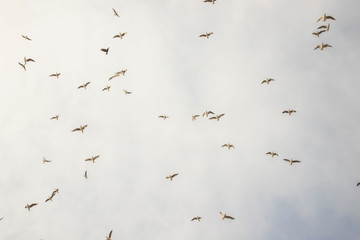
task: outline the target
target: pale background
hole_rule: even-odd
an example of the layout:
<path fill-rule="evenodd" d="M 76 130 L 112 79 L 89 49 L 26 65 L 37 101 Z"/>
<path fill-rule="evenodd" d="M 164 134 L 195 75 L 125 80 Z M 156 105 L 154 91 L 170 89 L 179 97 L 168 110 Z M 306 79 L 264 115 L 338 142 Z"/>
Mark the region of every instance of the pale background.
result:
<path fill-rule="evenodd" d="M 300 239 L 315 240 L 360 239 L 360 190 L 355 184 L 360 181 L 359 106 L 360 21 L 358 0 L 254 0 L 250 1 L 218 0 L 215 5 L 197 0 L 124 0 L 116 1 L 86 0 L 25 1 L 1 1 L 0 14 L 1 39 L 0 104 L 0 218 L 0 240 L 53 240 L 104 239 L 113 228 L 113 239 L 168 239 L 181 240 L 250 239 L 257 240 Z M 329 31 L 318 38 L 312 34 L 322 23 L 315 22 L 324 12 L 336 18 Z M 201 114 L 206 110 L 226 114 L 219 122 L 202 118 L 191 122 L 191 115 Z M 26 73 L 18 64 L 25 56 L 35 59 L 36 63 L 28 62 Z M 334 46 L 323 51 L 312 49 L 323 41 Z M 109 76 L 123 69 L 128 69 L 126 75 L 108 81 Z M 56 187 L 60 191 L 51 202 L 44 202 Z M 300 159 L 302 163 L 291 166 L 283 158 Z M 219 211 L 225 212 L 236 219 L 222 221 Z M 71 130 L 84 124 L 89 125 L 83 134 Z M 298 112 L 291 116 L 280 113 L 290 107 Z M 228 142 L 235 145 L 235 149 L 229 151 L 220 146 Z M 122 40 L 111 38 L 120 32 L 129 32 Z M 215 32 L 209 39 L 199 38 L 200 33 Z M 276 82 L 260 85 L 261 81 L 270 76 Z M 29 211 L 23 206 L 34 202 L 40 203 Z M 99 154 L 95 164 L 83 160 Z M 91 82 L 87 90 L 76 88 L 87 81 Z M 179 172 L 172 183 L 164 177 Z M 267 151 L 277 151 L 281 157 L 265 155 Z M 202 222 L 190 222 L 191 217 L 202 216 Z M 62 73 L 59 79 L 48 77 L 55 72 Z M 48 164 L 41 163 L 43 156 L 53 161 Z M 163 114 L 171 116 L 165 121 L 157 117 Z M 106 56 L 99 48 L 107 48 L 111 49 Z M 111 85 L 110 92 L 100 91 L 107 85 Z M 112 7 L 118 11 L 120 18 L 114 17 Z M 60 113 L 59 121 L 48 119 Z M 27 35 L 33 40 L 28 42 L 20 36 Z M 124 95 L 123 89 L 132 91 L 132 95 Z M 83 175 L 86 169 L 90 177 L 86 180 Z"/>

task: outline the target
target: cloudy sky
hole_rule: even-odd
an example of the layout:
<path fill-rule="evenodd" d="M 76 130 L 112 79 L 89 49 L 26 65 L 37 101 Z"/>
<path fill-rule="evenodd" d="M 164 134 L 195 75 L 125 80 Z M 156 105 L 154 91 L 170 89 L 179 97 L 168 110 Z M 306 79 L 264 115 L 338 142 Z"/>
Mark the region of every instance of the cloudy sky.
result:
<path fill-rule="evenodd" d="M 158 1 L 132 0 L 44 1 L 15 0 L 1 3 L 0 12 L 1 39 L 0 104 L 0 219 L 0 239 L 22 240 L 103 239 L 113 229 L 112 239 L 189 239 L 251 239 L 255 240 L 302 239 L 315 240 L 358 239 L 360 232 L 360 188 L 355 187 L 360 178 L 359 104 L 360 21 L 358 0 L 272 0 L 255 0 L 251 1 L 217 0 L 214 5 L 197 0 L 174 0 Z M 218 121 L 200 117 L 195 121 L 190 120 L 192 115 L 201 114 L 206 110 L 225 115 Z M 331 22 L 330 30 L 317 37 L 311 34 L 319 26 Z M 316 22 L 325 12 L 337 21 Z M 25 56 L 36 61 L 27 63 L 25 72 L 19 64 Z M 123 69 L 128 69 L 125 75 L 108 81 L 109 77 Z M 321 42 L 332 44 L 332 48 L 313 50 Z M 283 158 L 300 159 L 301 163 L 290 166 Z M 56 187 L 60 192 L 50 202 L 44 203 Z M 232 216 L 235 220 L 221 220 L 220 210 Z M 89 125 L 83 133 L 70 131 L 84 124 Z M 298 110 L 291 116 L 280 113 L 288 108 Z M 83 161 L 93 155 L 101 155 L 94 163 Z M 209 39 L 198 37 L 204 32 L 215 32 Z M 228 150 L 220 146 L 226 143 L 234 144 L 235 149 Z M 112 37 L 120 32 L 127 32 L 123 40 Z M 164 177 L 174 173 L 180 174 L 171 182 Z M 31 203 L 40 203 L 29 211 L 23 207 Z M 85 82 L 91 82 L 86 90 L 76 88 Z M 267 151 L 276 151 L 280 157 L 265 155 Z M 275 78 L 269 85 L 260 83 L 267 78 Z M 196 216 L 202 216 L 202 222 L 189 221 Z M 61 73 L 59 79 L 48 77 L 55 72 Z M 110 47 L 108 56 L 99 50 Z M 170 116 L 165 121 L 157 117 L 164 114 Z M 61 115 L 58 121 L 49 119 L 57 114 Z M 120 17 L 114 17 L 112 7 L 117 10 Z M 42 164 L 43 156 L 53 162 Z M 24 40 L 21 35 L 28 35 L 33 41 Z M 111 85 L 110 91 L 101 91 L 106 85 Z M 84 178 L 84 170 L 88 170 L 88 179 Z M 126 96 L 123 90 L 133 91 Z"/>

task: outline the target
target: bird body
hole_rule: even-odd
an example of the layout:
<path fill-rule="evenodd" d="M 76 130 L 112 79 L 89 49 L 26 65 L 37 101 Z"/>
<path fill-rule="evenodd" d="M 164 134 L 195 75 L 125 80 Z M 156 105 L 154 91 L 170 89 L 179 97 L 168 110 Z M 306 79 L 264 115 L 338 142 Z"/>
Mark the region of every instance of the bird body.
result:
<path fill-rule="evenodd" d="M 48 76 L 53 77 L 60 78 L 58 77 L 62 74 L 60 73 L 55 73 Z"/>
<path fill-rule="evenodd" d="M 170 117 L 166 115 L 161 115 L 157 117 L 162 118 L 165 120 L 167 120 L 165 119 Z"/>
<path fill-rule="evenodd" d="M 43 162 L 44 164 L 52 161 L 50 160 L 48 160 L 43 157 Z"/>
<path fill-rule="evenodd" d="M 210 33 L 207 32 L 204 34 L 199 35 L 199 37 L 204 37 L 209 38 L 210 36 L 211 34 L 212 36 L 213 32 L 208 32 Z"/>
<path fill-rule="evenodd" d="M 231 148 L 235 148 L 234 145 L 233 145 L 229 143 L 227 144 L 222 145 L 222 147 L 227 147 L 229 151 L 230 149 Z"/>
<path fill-rule="evenodd" d="M 197 216 L 193 218 L 192 217 L 191 221 L 198 220 L 199 221 L 203 218 L 199 217 L 201 216 Z"/>
<path fill-rule="evenodd" d="M 290 110 L 286 110 L 281 113 L 286 113 L 290 115 L 293 113 L 296 113 L 296 110 L 292 110 L 288 109 Z"/>
<path fill-rule="evenodd" d="M 101 156 L 99 155 L 95 156 L 93 156 L 90 158 L 85 159 L 85 161 L 93 161 L 91 162 L 95 163 L 95 160 Z"/>
<path fill-rule="evenodd" d="M 226 219 L 225 218 L 233 220 L 236 219 L 230 216 L 226 215 L 226 213 L 222 213 L 220 210 L 221 217 L 222 215 L 222 220 Z"/>
<path fill-rule="evenodd" d="M 322 50 L 327 47 L 332 47 L 332 46 L 328 44 L 324 44 L 323 41 L 321 44 L 316 46 L 314 49 L 314 50 L 318 49 Z"/>
<path fill-rule="evenodd" d="M 167 180 L 168 178 L 171 182 L 173 178 L 179 174 L 177 173 L 175 174 L 173 174 L 166 177 Z"/>
<path fill-rule="evenodd" d="M 31 208 L 39 204 L 37 203 L 33 203 L 29 205 L 30 204 L 28 204 L 24 207 L 28 209 L 29 212 Z"/>
<path fill-rule="evenodd" d="M 78 89 L 82 88 L 86 89 L 86 87 L 92 82 L 89 82 L 85 83 L 79 86 Z"/>
<path fill-rule="evenodd" d="M 302 162 L 299 160 L 287 159 L 282 159 L 285 161 L 289 162 L 291 166 L 293 163 L 298 163 Z"/>
<path fill-rule="evenodd" d="M 325 12 L 324 15 L 317 20 L 317 22 L 321 21 L 325 22 L 327 19 L 336 20 L 335 18 L 331 16 L 327 16 Z"/>
<path fill-rule="evenodd" d="M 271 157 L 278 156 L 279 156 L 277 153 L 273 152 L 267 152 L 266 154 L 272 155 L 271 156 Z"/>
<path fill-rule="evenodd" d="M 225 115 L 226 114 L 219 114 L 221 115 L 217 115 L 213 117 L 209 118 L 210 120 L 215 119 L 218 121 L 219 121 L 221 117 Z"/>
<path fill-rule="evenodd" d="M 54 120 L 52 119 L 58 120 L 59 116 L 60 115 L 58 115 L 51 117 L 50 120 Z"/>
<path fill-rule="evenodd" d="M 264 80 L 260 83 L 262 84 L 265 83 L 269 84 L 271 81 L 275 81 L 275 80 L 271 78 L 268 78 Z"/>
<path fill-rule="evenodd" d="M 109 50 L 109 46 L 108 48 L 104 49 L 106 48 L 99 49 L 107 54 L 105 55 L 108 55 Z"/>
<path fill-rule="evenodd" d="M 72 132 L 79 131 L 81 131 L 83 134 L 84 129 L 89 125 L 85 125 L 81 126 L 78 128 L 73 129 Z"/>

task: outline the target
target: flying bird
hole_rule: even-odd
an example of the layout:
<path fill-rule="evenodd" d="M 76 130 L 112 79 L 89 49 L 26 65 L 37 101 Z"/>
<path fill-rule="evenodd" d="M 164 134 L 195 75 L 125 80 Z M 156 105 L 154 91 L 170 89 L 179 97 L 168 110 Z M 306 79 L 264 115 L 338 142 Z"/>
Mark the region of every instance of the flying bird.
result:
<path fill-rule="evenodd" d="M 2 217 L 1 219 L 0 217 L 0 221 L 4 219 L 4 217 Z"/>
<path fill-rule="evenodd" d="M 112 9 L 114 13 L 114 16 L 120 17 L 119 16 L 117 12 L 113 7 Z"/>
<path fill-rule="evenodd" d="M 92 82 L 89 82 L 85 83 L 79 86 L 78 89 L 82 88 L 86 89 L 86 87 Z"/>
<path fill-rule="evenodd" d="M 170 175 L 166 177 L 166 179 L 170 179 L 171 182 L 173 178 L 179 174 L 177 172 L 176 174 Z"/>
<path fill-rule="evenodd" d="M 62 74 L 60 73 L 55 73 L 48 76 L 53 77 L 60 78 L 58 77 Z"/>
<path fill-rule="evenodd" d="M 166 115 L 161 115 L 157 117 L 162 118 L 165 120 L 167 120 L 165 119 L 170 117 Z"/>
<path fill-rule="evenodd" d="M 330 27 L 330 23 L 327 25 L 323 25 L 318 27 L 317 29 L 326 29 L 326 31 L 329 31 Z"/>
<path fill-rule="evenodd" d="M 201 115 L 193 115 L 192 117 L 192 121 L 197 120 L 195 119 Z"/>
<path fill-rule="evenodd" d="M 359 186 L 360 184 L 360 182 L 358 182 L 356 186 Z"/>
<path fill-rule="evenodd" d="M 99 155 L 95 156 L 93 156 L 90 158 L 85 159 L 85 161 L 93 161 L 91 162 L 95 163 L 95 160 L 101 156 Z"/>
<path fill-rule="evenodd" d="M 229 143 L 227 144 L 222 145 L 222 147 L 227 147 L 229 151 L 230 149 L 231 148 L 235 148 L 234 145 L 233 145 Z"/>
<path fill-rule="evenodd" d="M 109 46 L 108 48 L 104 49 L 106 48 L 99 49 L 102 51 L 106 53 L 106 55 L 107 55 L 109 51 Z"/>
<path fill-rule="evenodd" d="M 105 90 L 109 91 L 111 86 L 107 86 L 101 91 L 105 91 Z"/>
<path fill-rule="evenodd" d="M 262 84 L 265 83 L 269 84 L 271 81 L 275 81 L 275 80 L 271 78 L 268 78 L 264 80 L 260 83 Z"/>
<path fill-rule="evenodd" d="M 288 109 L 290 110 L 286 110 L 281 113 L 285 114 L 283 113 L 287 114 L 286 113 L 290 115 L 293 113 L 296 113 L 296 110 L 292 110 Z"/>
<path fill-rule="evenodd" d="M 336 20 L 335 18 L 331 16 L 327 16 L 325 12 L 324 15 L 317 20 L 317 22 L 321 21 L 325 22 L 327 19 Z"/>
<path fill-rule="evenodd" d="M 278 156 L 279 156 L 277 153 L 273 152 L 267 152 L 266 154 L 272 155 L 271 156 L 271 157 Z"/>
<path fill-rule="evenodd" d="M 24 207 L 28 209 L 29 212 L 31 208 L 39 204 L 37 203 L 33 203 L 29 205 L 30 204 L 28 204 Z"/>
<path fill-rule="evenodd" d="M 325 44 L 321 43 L 321 44 L 316 46 L 314 49 L 314 50 L 318 49 L 322 50 L 327 47 L 333 47 L 331 45 L 327 44 Z"/>
<path fill-rule="evenodd" d="M 120 34 L 114 36 L 113 38 L 120 38 L 121 39 L 128 33 L 126 32 L 122 33 L 118 33 Z"/>
<path fill-rule="evenodd" d="M 83 134 L 84 129 L 89 125 L 85 125 L 81 126 L 78 128 L 73 129 L 72 132 L 79 131 L 81 131 Z"/>
<path fill-rule="evenodd" d="M 287 159 L 282 159 L 285 161 L 289 162 L 291 166 L 293 163 L 298 163 L 302 162 L 299 160 Z"/>
<path fill-rule="evenodd" d="M 125 94 L 125 95 L 129 94 L 133 93 L 132 92 L 125 90 L 123 90 Z"/>
<path fill-rule="evenodd" d="M 234 218 L 230 216 L 226 215 L 226 213 L 222 213 L 220 210 L 221 217 L 222 215 L 222 220 L 224 220 L 226 218 L 234 220 L 236 218 Z"/>
<path fill-rule="evenodd" d="M 112 229 L 109 234 L 106 238 L 106 240 L 111 240 L 112 233 Z"/>
<path fill-rule="evenodd" d="M 221 117 L 225 115 L 224 112 L 223 114 L 217 115 L 213 117 L 209 118 L 209 120 L 216 119 L 218 121 L 219 121 Z"/>
<path fill-rule="evenodd" d="M 87 169 L 84 174 L 85 179 L 89 178 L 88 177 L 87 172 Z"/>
<path fill-rule="evenodd" d="M 212 36 L 213 32 L 208 32 L 210 33 L 207 32 L 204 34 L 199 35 L 199 37 L 204 37 L 209 38 L 210 36 L 211 34 Z"/>
<path fill-rule="evenodd" d="M 206 116 L 207 117 L 211 114 L 215 114 L 211 111 L 205 111 L 202 116 L 202 117 Z"/>
<path fill-rule="evenodd" d="M 207 2 L 214 4 L 216 0 L 206 0 L 202 1 L 206 3 Z"/>
<path fill-rule="evenodd" d="M 326 32 L 326 30 L 320 30 L 322 31 L 317 31 L 311 34 L 318 36 L 316 37 L 319 37 L 321 33 Z"/>
<path fill-rule="evenodd" d="M 197 216 L 193 218 L 192 217 L 191 221 L 198 220 L 199 221 L 203 218 L 199 217 L 201 216 Z"/>
<path fill-rule="evenodd" d="M 46 158 L 44 156 L 43 158 L 43 162 L 44 164 L 47 163 L 51 162 L 51 160 L 44 159 Z"/>
<path fill-rule="evenodd" d="M 32 41 L 32 39 L 31 39 L 27 36 L 26 35 L 22 35 L 23 38 L 27 40 Z"/>
<path fill-rule="evenodd" d="M 26 64 L 28 62 L 34 62 L 36 61 L 31 58 L 28 58 L 24 57 L 24 63 Z"/>
<path fill-rule="evenodd" d="M 52 117 L 51 116 L 50 120 L 56 119 L 57 121 L 59 117 L 59 115 L 57 115 Z"/>
<path fill-rule="evenodd" d="M 45 200 L 45 202 L 52 201 L 52 199 L 54 195 L 51 195 L 50 197 Z"/>
<path fill-rule="evenodd" d="M 18 62 L 20 66 L 22 66 L 25 71 L 26 71 L 26 69 L 25 64 L 27 63 L 23 64 L 19 62 Z"/>
<path fill-rule="evenodd" d="M 116 73 L 108 79 L 109 81 L 116 77 L 119 77 L 121 73 L 122 72 L 118 72 Z"/>

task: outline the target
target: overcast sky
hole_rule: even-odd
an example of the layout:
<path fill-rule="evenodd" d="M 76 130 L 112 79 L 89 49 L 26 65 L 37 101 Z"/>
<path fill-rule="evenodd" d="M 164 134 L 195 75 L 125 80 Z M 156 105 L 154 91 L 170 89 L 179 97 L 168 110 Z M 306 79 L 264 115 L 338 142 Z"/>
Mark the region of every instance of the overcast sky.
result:
<path fill-rule="evenodd" d="M 245 239 L 262 240 L 297 239 L 318 240 L 358 239 L 360 235 L 360 187 L 355 187 L 360 178 L 359 103 L 360 21 L 358 0 L 255 0 L 249 1 L 217 0 L 214 5 L 197 0 L 132 1 L 70 0 L 39 1 L 18 0 L 3 2 L 0 9 L 1 42 L 0 101 L 0 219 L 0 239 L 22 240 L 103 239 L 113 230 L 112 239 L 162 239 L 187 240 Z M 200 117 L 192 122 L 191 115 L 201 114 L 206 110 L 225 115 L 218 121 Z M 312 34 L 318 26 L 331 23 L 330 31 L 317 37 Z M 336 21 L 316 22 L 324 13 L 335 17 Z M 19 64 L 25 56 L 36 60 L 26 64 L 26 72 Z M 322 42 L 333 46 L 322 51 L 313 49 Z M 108 81 L 111 75 L 126 68 L 126 74 Z M 53 201 L 45 202 L 55 188 L 60 188 Z M 70 131 L 84 124 L 89 125 L 83 133 Z M 83 161 L 96 154 L 101 156 L 93 163 Z M 296 109 L 296 113 L 290 116 L 281 113 L 287 109 Z M 221 219 L 220 210 L 236 219 Z M 204 32 L 213 32 L 209 39 L 198 37 Z M 284 158 L 302 160 L 291 166 Z M 236 147 L 230 150 L 220 147 L 229 142 Z M 91 82 L 86 90 L 76 88 L 85 82 Z M 32 203 L 40 203 L 29 211 L 23 207 Z M 127 32 L 123 39 L 112 37 L 120 32 Z M 267 151 L 278 152 L 279 158 L 266 155 Z M 260 83 L 267 78 L 276 79 L 268 85 Z M 57 72 L 61 73 L 59 80 L 48 75 Z M 180 173 L 170 182 L 165 176 Z M 111 47 L 107 56 L 99 49 Z M 203 221 L 189 221 L 196 216 L 201 216 Z M 28 35 L 33 41 L 26 41 L 21 35 Z M 106 85 L 111 85 L 110 91 L 101 91 Z M 111 8 L 116 9 L 120 17 L 115 17 Z M 42 164 L 43 157 L 53 162 Z M 49 120 L 57 114 L 60 120 Z M 165 121 L 158 115 L 169 115 Z M 83 177 L 86 169 L 89 179 Z M 126 96 L 123 90 L 132 91 Z"/>

